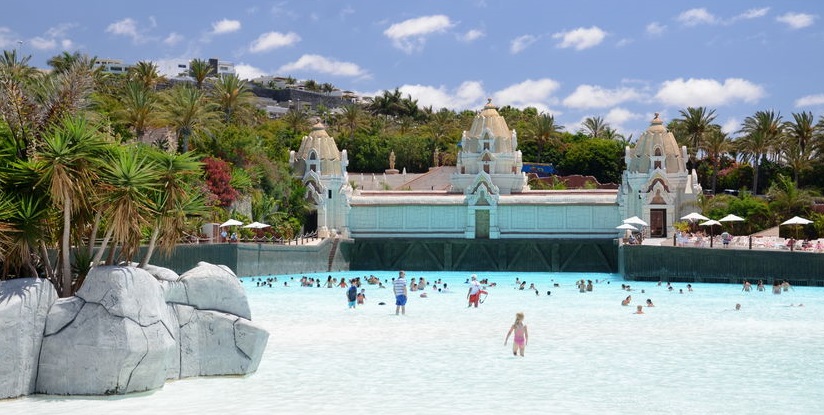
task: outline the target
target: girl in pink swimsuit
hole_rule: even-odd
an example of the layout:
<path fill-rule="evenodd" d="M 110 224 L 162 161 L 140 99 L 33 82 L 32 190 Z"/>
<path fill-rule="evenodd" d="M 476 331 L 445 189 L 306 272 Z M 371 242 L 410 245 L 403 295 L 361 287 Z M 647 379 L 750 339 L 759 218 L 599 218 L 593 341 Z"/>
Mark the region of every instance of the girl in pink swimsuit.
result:
<path fill-rule="evenodd" d="M 513 342 L 513 355 L 517 356 L 519 352 L 522 357 L 524 356 L 524 350 L 528 340 L 528 335 L 527 326 L 523 323 L 524 313 L 520 312 L 516 314 L 516 318 L 506 336 L 504 344 L 505 346 L 510 336 L 514 333 Z"/>

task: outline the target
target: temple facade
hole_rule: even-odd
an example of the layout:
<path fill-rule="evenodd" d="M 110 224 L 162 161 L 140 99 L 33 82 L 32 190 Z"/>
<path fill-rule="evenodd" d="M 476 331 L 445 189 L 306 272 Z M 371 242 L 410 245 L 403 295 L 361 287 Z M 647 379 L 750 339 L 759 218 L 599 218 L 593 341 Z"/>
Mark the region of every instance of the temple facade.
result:
<path fill-rule="evenodd" d="M 322 124 L 316 123 L 309 134 L 303 137 L 300 148 L 297 152 L 291 150 L 289 161 L 295 175 L 301 179 L 307 188 L 306 196 L 313 207 L 312 219 L 319 237 L 328 237 L 338 233 L 347 234 L 347 226 L 349 210 L 349 199 L 353 190 L 348 182 L 348 175 L 347 171 L 348 159 L 346 150 L 339 151 L 333 137 L 329 136 Z"/>
<path fill-rule="evenodd" d="M 634 148 L 626 147 L 625 152 L 626 169 L 623 174 L 617 200 L 622 218 L 638 216 L 649 224 L 649 237 L 670 237 L 673 232 L 673 223 L 686 214 L 695 210 L 697 197 L 702 191 L 695 171 L 689 172 L 686 165 L 688 158 L 686 146 L 679 148 L 673 134 L 664 127 L 663 122 L 656 113 L 647 130 L 641 135 Z"/>
<path fill-rule="evenodd" d="M 533 190 L 528 187 L 526 175 L 521 171 L 523 157 L 517 147 L 517 135 L 490 101 L 477 114 L 469 130 L 462 133 L 456 167 L 436 167 L 422 177 L 428 179 L 426 189 L 415 189 L 412 180 L 381 188 L 359 186 L 355 189 L 349 184 L 347 151 L 339 149 L 321 124 L 316 124 L 309 135 L 304 137 L 299 150 L 290 154 L 290 163 L 307 188 L 307 197 L 313 206 L 318 236 L 325 237 L 339 235 L 351 238 L 546 239 L 614 239 L 621 235 L 615 228 L 625 218 L 637 216 L 649 223 L 648 237 L 670 237 L 673 232 L 673 223 L 685 214 L 695 209 L 696 199 L 702 192 L 695 173 L 687 170 L 687 149 L 678 146 L 672 133 L 667 131 L 657 113 L 634 147 L 624 149 L 626 166 L 619 189 Z M 406 173 L 392 177 L 406 179 Z"/>

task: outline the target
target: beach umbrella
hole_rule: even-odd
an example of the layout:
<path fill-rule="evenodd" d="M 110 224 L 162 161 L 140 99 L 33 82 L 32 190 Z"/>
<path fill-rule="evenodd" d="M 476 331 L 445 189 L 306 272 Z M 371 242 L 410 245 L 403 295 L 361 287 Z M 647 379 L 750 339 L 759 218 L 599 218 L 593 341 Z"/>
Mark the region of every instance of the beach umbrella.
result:
<path fill-rule="evenodd" d="M 741 222 L 745 221 L 745 219 L 740 217 L 733 214 L 728 214 L 728 215 L 718 220 L 720 222 L 731 222 L 734 227 L 734 222 Z"/>
<path fill-rule="evenodd" d="M 648 224 L 637 216 L 634 216 L 623 220 L 624 225 L 625 224 L 637 225 L 642 226 L 648 226 Z"/>
<path fill-rule="evenodd" d="M 695 222 L 701 220 L 705 221 L 709 221 L 710 219 L 696 212 L 693 212 L 685 216 L 681 217 L 681 220 L 687 220 L 691 222 Z"/>
<path fill-rule="evenodd" d="M 720 225 L 722 224 L 718 221 L 709 219 L 711 220 L 706 220 L 705 222 L 699 223 L 699 226 L 709 226 L 710 228 L 710 247 L 714 246 L 713 245 L 713 241 L 714 235 L 713 230 L 715 225 Z"/>
<path fill-rule="evenodd" d="M 629 223 L 624 223 L 624 224 L 617 226 L 616 229 L 623 230 L 629 230 L 636 231 L 639 229 L 638 228 Z"/>
<path fill-rule="evenodd" d="M 787 225 L 791 225 L 796 227 L 796 239 L 798 239 L 798 229 L 800 226 L 807 225 L 813 223 L 813 221 L 808 219 L 803 218 L 798 216 L 794 216 L 794 217 L 781 223 L 782 226 Z"/>
<path fill-rule="evenodd" d="M 243 223 L 237 220 L 233 219 L 230 219 L 225 222 L 219 225 L 219 227 L 223 228 L 224 227 L 235 226 L 239 226 L 243 224 Z"/>
<path fill-rule="evenodd" d="M 720 222 L 738 222 L 745 221 L 745 219 L 740 217 L 733 214 L 729 214 L 726 216 L 718 220 Z"/>
<path fill-rule="evenodd" d="M 260 229 L 272 226 L 267 224 L 256 221 L 242 227 L 246 228 L 255 229 Z"/>

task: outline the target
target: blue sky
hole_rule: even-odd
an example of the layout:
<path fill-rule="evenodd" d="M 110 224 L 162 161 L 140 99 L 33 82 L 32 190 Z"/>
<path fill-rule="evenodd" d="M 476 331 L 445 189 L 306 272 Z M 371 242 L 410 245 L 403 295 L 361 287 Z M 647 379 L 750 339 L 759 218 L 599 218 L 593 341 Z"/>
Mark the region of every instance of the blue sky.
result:
<path fill-rule="evenodd" d="M 532 106 L 551 113 L 569 130 L 577 130 L 585 116 L 602 116 L 623 134 L 638 136 L 657 111 L 668 121 L 686 106 L 707 106 L 717 110 L 717 122 L 733 132 L 744 118 L 758 110 L 777 109 L 787 120 L 791 113 L 809 109 L 817 116 L 824 114 L 824 2 L 812 1 L 629 1 L 499 1 L 487 0 L 261 1 L 211 2 L 143 0 L 122 2 L 116 1 L 14 0 L 3 5 L 4 14 L 0 19 L 0 49 L 20 48 L 36 66 L 44 67 L 47 59 L 67 49 L 127 62 L 218 57 L 236 64 L 240 76 L 253 77 L 265 74 L 317 80 L 368 96 L 398 87 L 426 106 L 479 110 L 489 96 L 497 105 Z"/>

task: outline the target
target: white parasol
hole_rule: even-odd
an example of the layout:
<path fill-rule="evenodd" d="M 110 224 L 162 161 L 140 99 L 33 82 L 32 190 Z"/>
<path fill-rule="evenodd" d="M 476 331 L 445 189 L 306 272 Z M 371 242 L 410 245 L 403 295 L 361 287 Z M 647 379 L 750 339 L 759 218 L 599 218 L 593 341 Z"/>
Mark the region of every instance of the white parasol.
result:
<path fill-rule="evenodd" d="M 624 225 L 625 224 L 637 225 L 642 226 L 649 226 L 647 223 L 638 217 L 637 216 L 634 216 L 623 220 Z"/>
<path fill-rule="evenodd" d="M 681 217 L 681 220 L 688 220 L 692 222 L 693 222 L 701 220 L 706 221 L 710 220 L 709 218 L 702 215 L 696 212 L 693 212 L 685 216 Z"/>
<path fill-rule="evenodd" d="M 617 226 L 616 229 L 623 230 L 631 230 L 636 231 L 639 229 L 638 228 L 629 223 L 624 223 L 624 224 Z"/>
<path fill-rule="evenodd" d="M 232 226 L 239 226 L 243 224 L 243 223 L 237 220 L 233 219 L 230 219 L 225 222 L 219 225 L 220 228 Z"/>
<path fill-rule="evenodd" d="M 720 222 L 736 222 L 745 221 L 745 219 L 740 217 L 733 214 L 728 214 L 728 215 L 718 220 Z"/>
<path fill-rule="evenodd" d="M 267 224 L 256 221 L 242 227 L 246 228 L 255 229 L 260 229 L 272 226 Z"/>

